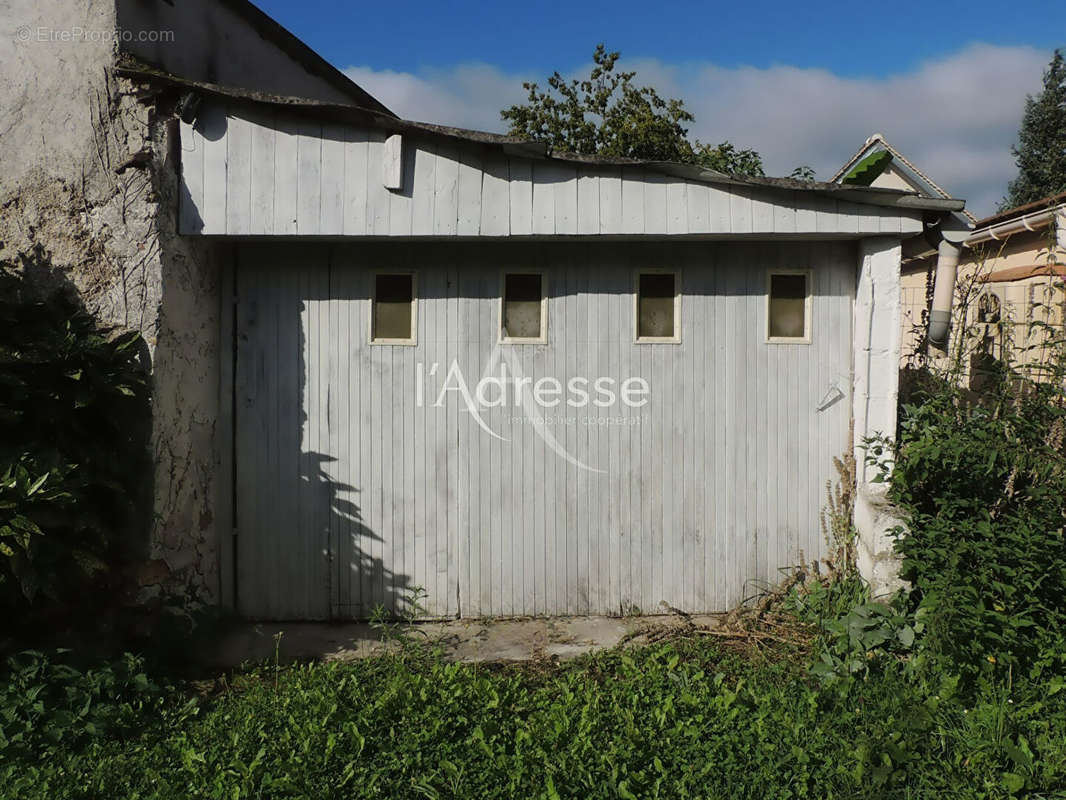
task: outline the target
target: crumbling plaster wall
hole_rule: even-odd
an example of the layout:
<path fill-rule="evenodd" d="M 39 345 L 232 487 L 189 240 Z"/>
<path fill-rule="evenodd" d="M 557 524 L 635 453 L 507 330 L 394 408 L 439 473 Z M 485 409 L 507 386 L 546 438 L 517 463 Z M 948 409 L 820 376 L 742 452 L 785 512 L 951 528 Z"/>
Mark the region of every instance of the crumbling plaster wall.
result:
<path fill-rule="evenodd" d="M 898 557 L 894 551 L 895 530 L 905 523 L 887 498 L 885 484 L 873 482 L 878 470 L 866 462 L 865 440 L 871 437 L 896 438 L 901 340 L 901 243 L 897 240 L 873 238 L 863 240 L 859 248 L 860 264 L 854 308 L 853 337 L 853 413 L 856 468 L 856 493 L 853 520 L 857 534 L 856 549 L 858 571 L 868 582 L 875 597 L 900 589 Z"/>
<path fill-rule="evenodd" d="M 115 11 L 113 0 L 77 0 L 60 4 L 25 0 L 3 0 L 0 19 L 0 139 L 0 262 L 36 262 L 33 275 L 43 283 L 71 287 L 103 325 L 140 330 L 146 343 L 144 356 L 153 373 L 152 446 L 154 460 L 151 529 L 145 536 L 147 568 L 138 571 L 141 582 L 157 593 L 167 588 L 194 589 L 196 595 L 210 601 L 218 585 L 214 504 L 216 457 L 214 435 L 218 408 L 219 262 L 225 251 L 220 245 L 179 238 L 176 233 L 178 179 L 170 113 L 128 81 L 113 75 Z"/>

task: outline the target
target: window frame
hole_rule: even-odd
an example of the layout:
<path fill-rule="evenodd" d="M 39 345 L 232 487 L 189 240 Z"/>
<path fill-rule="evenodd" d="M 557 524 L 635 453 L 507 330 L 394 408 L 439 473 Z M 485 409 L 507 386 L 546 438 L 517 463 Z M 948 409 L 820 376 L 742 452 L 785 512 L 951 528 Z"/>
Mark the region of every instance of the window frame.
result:
<path fill-rule="evenodd" d="M 376 269 L 371 272 L 371 281 L 370 302 L 368 318 L 368 343 L 372 346 L 417 346 L 418 314 L 418 274 L 416 270 L 382 269 Z M 411 338 L 380 338 L 375 336 L 375 313 L 377 301 L 377 281 L 380 276 L 397 276 L 399 275 L 410 276 L 411 280 Z"/>
<path fill-rule="evenodd" d="M 548 324 L 548 307 L 547 274 L 544 270 L 513 269 L 503 269 L 500 273 L 497 338 L 498 343 L 509 345 L 538 344 L 542 345 L 547 344 Z M 540 315 L 540 335 L 536 337 L 513 337 L 504 335 L 504 318 L 506 298 L 506 284 L 508 275 L 532 275 L 539 276 L 541 288 Z"/>
<path fill-rule="evenodd" d="M 682 274 L 680 268 L 652 267 L 633 269 L 633 343 L 638 344 L 682 344 L 682 319 L 681 315 L 682 307 Z M 667 337 L 649 337 L 640 335 L 640 276 L 654 274 L 670 274 L 674 276 L 675 291 L 674 300 L 674 335 Z"/>
<path fill-rule="evenodd" d="M 805 269 L 772 268 L 766 271 L 766 285 L 764 312 L 765 318 L 765 326 L 764 331 L 766 344 L 786 344 L 809 345 L 812 341 L 812 320 L 813 274 L 811 269 Z M 805 279 L 806 292 L 804 300 L 804 335 L 799 337 L 776 337 L 770 335 L 770 314 L 772 295 L 772 285 L 773 277 L 780 275 L 802 275 Z"/>

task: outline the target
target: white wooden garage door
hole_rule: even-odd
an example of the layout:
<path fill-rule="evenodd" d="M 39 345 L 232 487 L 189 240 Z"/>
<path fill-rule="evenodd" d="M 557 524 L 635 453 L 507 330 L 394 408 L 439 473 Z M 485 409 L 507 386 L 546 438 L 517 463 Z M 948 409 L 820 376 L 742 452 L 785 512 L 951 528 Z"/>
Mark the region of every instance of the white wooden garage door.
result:
<path fill-rule="evenodd" d="M 856 257 L 853 243 L 393 243 L 383 244 L 244 244 L 237 255 L 236 375 L 237 608 L 247 617 L 265 619 L 364 618 L 379 604 L 396 611 L 418 586 L 428 615 L 616 614 L 659 611 L 661 601 L 694 612 L 730 608 L 801 556 L 817 557 L 825 547 L 818 520 L 833 457 L 845 451 L 850 411 L 851 314 Z M 480 407 L 476 418 L 458 390 L 438 394 L 453 363 L 471 387 L 502 358 L 528 378 L 644 378 L 649 388 L 646 406 L 544 408 Z M 634 343 L 634 273 L 651 267 L 678 270 L 682 289 L 680 345 Z M 498 347 L 501 273 L 506 270 L 543 271 L 548 292 L 546 343 Z M 368 345 L 373 270 L 415 271 L 417 278 L 417 345 Z M 770 269 L 812 270 L 811 344 L 771 344 L 766 342 L 766 279 Z"/>

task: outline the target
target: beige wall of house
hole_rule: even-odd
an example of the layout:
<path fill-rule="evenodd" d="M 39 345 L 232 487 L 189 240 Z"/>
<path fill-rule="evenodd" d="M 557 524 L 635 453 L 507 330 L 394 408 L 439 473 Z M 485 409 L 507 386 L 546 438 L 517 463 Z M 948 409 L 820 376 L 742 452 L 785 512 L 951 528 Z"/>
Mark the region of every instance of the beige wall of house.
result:
<path fill-rule="evenodd" d="M 1030 363 L 1041 356 L 1040 347 L 1049 335 L 1040 325 L 1051 325 L 1061 334 L 1066 316 L 1066 210 L 1060 207 L 1056 224 L 1021 231 L 1000 240 L 990 240 L 966 247 L 960 261 L 956 293 L 957 301 L 968 295 L 968 321 L 982 326 L 979 330 L 983 342 L 998 359 L 1007 350 L 1021 363 Z M 904 262 L 901 286 L 903 353 L 904 362 L 924 345 L 925 315 L 929 303 L 936 257 L 931 253 L 923 257 Z M 995 323 L 997 307 L 1003 324 Z M 981 302 L 982 294 L 989 298 Z"/>
<path fill-rule="evenodd" d="M 907 191 L 914 191 L 919 190 L 892 164 L 890 164 L 869 184 L 874 187 L 896 189 Z"/>

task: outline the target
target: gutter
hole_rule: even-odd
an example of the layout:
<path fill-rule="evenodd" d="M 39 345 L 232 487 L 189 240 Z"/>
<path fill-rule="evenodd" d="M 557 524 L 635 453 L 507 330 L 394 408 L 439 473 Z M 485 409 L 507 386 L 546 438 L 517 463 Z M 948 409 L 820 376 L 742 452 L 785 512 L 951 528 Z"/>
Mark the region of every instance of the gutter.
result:
<path fill-rule="evenodd" d="M 1050 224 L 1062 210 L 1066 208 L 1066 203 L 1054 207 L 1026 214 L 1020 217 L 997 224 L 988 226 L 975 230 L 970 236 L 965 243 L 968 247 L 987 241 L 997 241 L 1023 231 L 1034 231 Z"/>

